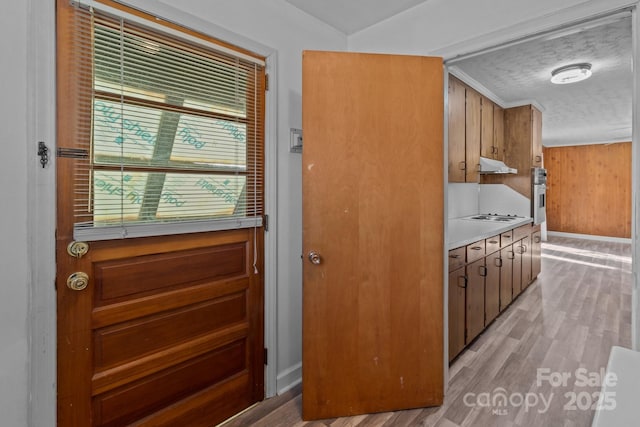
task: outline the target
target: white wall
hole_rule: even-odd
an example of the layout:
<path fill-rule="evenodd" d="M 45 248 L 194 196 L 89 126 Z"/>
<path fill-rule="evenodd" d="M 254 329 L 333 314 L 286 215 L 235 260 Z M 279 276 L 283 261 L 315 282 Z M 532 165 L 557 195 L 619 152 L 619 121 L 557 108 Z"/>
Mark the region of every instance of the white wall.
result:
<path fill-rule="evenodd" d="M 0 101 L 0 147 L 3 159 L 0 174 L 2 205 L 0 212 L 0 234 L 2 242 L 0 246 L 0 342 L 0 404 L 1 424 L 10 427 L 27 425 L 28 375 L 28 340 L 27 336 L 29 269 L 27 250 L 27 128 L 27 85 L 26 81 L 27 55 L 27 3 L 19 1 L 3 4 L 3 11 L 0 17 L 0 55 L 2 62 L 0 69 L 0 91 L 3 95 Z"/>
<path fill-rule="evenodd" d="M 498 34 L 501 30 L 510 29 L 524 34 L 542 29 L 546 25 L 553 26 L 555 22 L 565 22 L 572 19 L 578 6 L 582 8 L 581 15 L 592 15 L 634 2 L 635 0 L 492 0 L 479 1 L 458 0 L 430 0 L 380 23 L 349 36 L 349 50 L 356 51 L 421 55 L 430 54 L 447 57 L 449 52 L 464 53 L 473 52 L 487 40 L 487 35 Z M 531 22 L 540 18 L 544 23 L 531 26 Z M 490 42 L 483 47 L 493 46 Z"/>

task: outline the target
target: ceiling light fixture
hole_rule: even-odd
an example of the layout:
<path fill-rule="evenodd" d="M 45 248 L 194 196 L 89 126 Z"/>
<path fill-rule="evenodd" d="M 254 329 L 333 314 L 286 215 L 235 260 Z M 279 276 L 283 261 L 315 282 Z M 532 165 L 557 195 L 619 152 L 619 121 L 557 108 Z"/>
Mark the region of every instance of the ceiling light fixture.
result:
<path fill-rule="evenodd" d="M 591 64 L 587 63 L 582 63 L 578 64 L 573 64 L 557 68 L 551 72 L 551 82 L 555 84 L 568 84 L 578 82 L 587 79 L 592 75 Z"/>

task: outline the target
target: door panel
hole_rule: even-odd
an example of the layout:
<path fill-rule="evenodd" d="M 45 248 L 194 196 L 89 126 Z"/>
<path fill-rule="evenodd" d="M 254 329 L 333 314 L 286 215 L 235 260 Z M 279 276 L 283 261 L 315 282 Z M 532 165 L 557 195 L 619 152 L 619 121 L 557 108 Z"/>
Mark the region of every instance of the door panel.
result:
<path fill-rule="evenodd" d="M 526 289 L 532 281 L 531 277 L 532 273 L 532 261 L 531 256 L 532 256 L 530 240 L 530 236 L 526 236 L 522 241 L 523 252 L 522 257 L 522 290 Z"/>
<path fill-rule="evenodd" d="M 468 279 L 466 291 L 466 323 L 467 327 L 466 344 L 468 344 L 480 334 L 484 330 L 485 322 L 485 259 L 483 258 L 467 266 L 467 275 Z"/>
<path fill-rule="evenodd" d="M 465 267 L 462 267 L 449 273 L 448 296 L 448 310 L 449 350 L 449 361 L 456 357 L 465 346 L 465 294 L 466 282 Z"/>
<path fill-rule="evenodd" d="M 89 253 L 77 261 L 60 249 L 59 257 L 69 261 L 59 264 L 58 298 L 59 368 L 59 425 L 118 426 L 136 421 L 154 423 L 165 418 L 195 425 L 211 425 L 223 420 L 263 397 L 262 340 L 262 281 L 253 268 L 254 229 L 192 235 L 91 243 Z M 90 279 L 89 286 L 81 291 L 69 290 L 64 282 L 71 267 L 86 272 Z M 261 246 L 261 232 L 256 242 Z"/>
<path fill-rule="evenodd" d="M 443 260 L 444 254 L 443 177 L 443 66 L 440 58 L 307 51 L 303 55 L 303 125 L 305 136 L 303 155 L 303 368 L 302 412 L 305 420 L 437 405 L 443 402 Z M 308 256 L 314 250 L 320 255 L 318 266 L 310 262 Z"/>
<path fill-rule="evenodd" d="M 500 269 L 500 311 L 502 311 L 512 302 L 514 294 L 513 285 L 513 260 L 515 256 L 513 249 L 513 245 L 510 245 L 500 251 L 500 255 L 502 260 L 502 265 Z"/>
<path fill-rule="evenodd" d="M 500 295 L 500 274 L 502 262 L 499 250 L 487 256 L 486 261 L 487 274 L 485 280 L 485 325 L 487 325 L 495 319 L 499 313 Z"/>
<path fill-rule="evenodd" d="M 467 90 L 466 93 L 466 182 L 479 182 L 479 170 L 481 143 L 481 95 L 473 90 Z"/>

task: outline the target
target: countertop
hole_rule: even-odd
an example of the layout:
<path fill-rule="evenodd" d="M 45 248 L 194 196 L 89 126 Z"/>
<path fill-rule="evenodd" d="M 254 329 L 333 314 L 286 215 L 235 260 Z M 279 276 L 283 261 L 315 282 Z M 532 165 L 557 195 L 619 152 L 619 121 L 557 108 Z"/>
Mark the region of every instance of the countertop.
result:
<path fill-rule="evenodd" d="M 474 220 L 470 220 L 461 218 L 448 219 L 448 249 L 452 249 L 467 245 L 482 239 L 488 238 L 509 230 L 532 222 L 534 220 L 529 217 L 523 217 L 507 223 L 501 222 Z"/>

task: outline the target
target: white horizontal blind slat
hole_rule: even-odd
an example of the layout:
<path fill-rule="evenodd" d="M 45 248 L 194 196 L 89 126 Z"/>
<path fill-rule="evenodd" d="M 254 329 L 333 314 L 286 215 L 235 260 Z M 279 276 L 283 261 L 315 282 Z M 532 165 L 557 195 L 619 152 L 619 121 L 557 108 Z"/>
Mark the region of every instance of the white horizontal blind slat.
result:
<path fill-rule="evenodd" d="M 263 213 L 264 170 L 263 166 L 264 68 L 239 56 L 234 57 L 224 52 L 204 49 L 168 35 L 150 31 L 117 17 L 104 16 L 93 10 L 77 8 L 73 42 L 73 79 L 77 118 L 71 145 L 87 154 L 77 162 L 73 175 L 74 195 L 75 234 L 101 236 L 132 236 L 130 229 L 147 224 L 160 225 L 144 228 L 146 233 L 174 229 L 178 223 L 197 223 L 200 230 L 202 221 L 216 221 L 216 226 L 248 223 L 242 219 L 260 218 Z"/>

